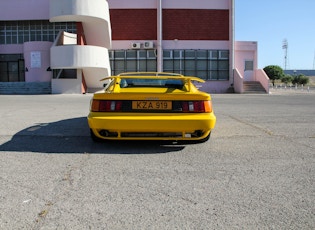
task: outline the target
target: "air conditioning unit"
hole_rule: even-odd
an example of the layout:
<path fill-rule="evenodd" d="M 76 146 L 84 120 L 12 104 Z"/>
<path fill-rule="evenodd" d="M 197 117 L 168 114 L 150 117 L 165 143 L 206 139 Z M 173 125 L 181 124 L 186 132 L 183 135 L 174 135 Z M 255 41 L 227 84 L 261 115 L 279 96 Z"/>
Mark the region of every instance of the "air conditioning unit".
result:
<path fill-rule="evenodd" d="M 134 49 L 140 49 L 141 47 L 141 43 L 131 43 L 131 48 Z"/>
<path fill-rule="evenodd" d="M 154 48 L 154 44 L 153 41 L 147 41 L 145 42 L 144 43 L 144 49 L 153 49 Z"/>

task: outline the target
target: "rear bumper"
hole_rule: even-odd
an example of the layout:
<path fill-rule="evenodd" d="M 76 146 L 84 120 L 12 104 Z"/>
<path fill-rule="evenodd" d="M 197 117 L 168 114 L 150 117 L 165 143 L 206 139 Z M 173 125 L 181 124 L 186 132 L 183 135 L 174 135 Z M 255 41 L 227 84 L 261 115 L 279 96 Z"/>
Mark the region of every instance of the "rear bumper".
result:
<path fill-rule="evenodd" d="M 137 140 L 141 139 L 158 140 L 200 140 L 207 137 L 215 126 L 216 120 L 214 113 L 200 113 L 195 114 L 191 113 L 179 114 L 157 113 L 107 113 L 91 112 L 88 117 L 88 123 L 95 136 L 104 139 L 128 139 Z"/>

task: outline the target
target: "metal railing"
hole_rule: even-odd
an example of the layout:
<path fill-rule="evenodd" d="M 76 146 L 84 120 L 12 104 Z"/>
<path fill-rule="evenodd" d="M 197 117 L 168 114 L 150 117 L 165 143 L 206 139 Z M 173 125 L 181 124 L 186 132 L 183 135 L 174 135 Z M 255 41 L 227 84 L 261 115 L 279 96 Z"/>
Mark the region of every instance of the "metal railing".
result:
<path fill-rule="evenodd" d="M 276 85 L 270 84 L 270 90 L 277 92 L 294 92 L 299 93 L 297 92 L 311 93 L 315 93 L 315 85 L 310 85 L 286 84 L 283 83 L 279 84 L 274 84 Z"/>

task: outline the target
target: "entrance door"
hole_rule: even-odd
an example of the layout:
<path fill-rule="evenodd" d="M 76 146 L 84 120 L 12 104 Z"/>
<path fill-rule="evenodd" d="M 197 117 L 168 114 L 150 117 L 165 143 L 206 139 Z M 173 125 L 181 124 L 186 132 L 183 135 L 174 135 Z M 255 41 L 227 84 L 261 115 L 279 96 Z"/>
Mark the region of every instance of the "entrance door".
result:
<path fill-rule="evenodd" d="M 254 61 L 252 60 L 245 60 L 244 76 L 244 81 L 253 81 L 254 79 L 254 63 L 253 65 Z"/>
<path fill-rule="evenodd" d="M 15 62 L 11 61 L 13 62 L 8 62 L 8 72 L 9 82 L 18 82 L 19 80 L 19 73 L 18 62 L 14 61 Z"/>
<path fill-rule="evenodd" d="M 0 62 L 0 82 L 7 82 L 8 80 L 8 69 L 7 62 Z"/>
<path fill-rule="evenodd" d="M 23 59 L 22 59 L 21 59 L 17 61 L 8 61 L 0 62 L 0 82 L 14 82 L 25 81 L 24 61 Z"/>
<path fill-rule="evenodd" d="M 19 59 L 18 63 L 19 67 L 19 81 L 24 82 L 25 80 L 25 64 L 23 59 Z"/>

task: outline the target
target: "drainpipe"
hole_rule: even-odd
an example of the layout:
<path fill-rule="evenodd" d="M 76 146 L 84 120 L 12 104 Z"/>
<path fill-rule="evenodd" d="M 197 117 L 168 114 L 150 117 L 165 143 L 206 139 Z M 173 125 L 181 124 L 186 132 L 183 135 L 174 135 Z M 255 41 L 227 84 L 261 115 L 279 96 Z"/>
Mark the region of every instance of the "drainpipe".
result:
<path fill-rule="evenodd" d="M 235 60 L 235 0 L 231 0 L 230 3 L 231 3 L 230 10 L 231 8 L 230 18 L 231 16 L 230 23 L 230 40 L 231 44 L 230 51 L 231 49 L 230 56 L 230 63 L 231 67 L 230 68 L 232 72 L 232 83 L 230 84 L 234 85 L 234 78 Z"/>
<path fill-rule="evenodd" d="M 163 57 L 162 40 L 162 0 L 157 0 L 157 50 L 156 48 L 157 56 L 157 71 L 159 72 L 163 72 Z"/>

